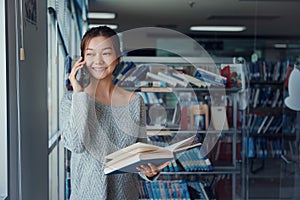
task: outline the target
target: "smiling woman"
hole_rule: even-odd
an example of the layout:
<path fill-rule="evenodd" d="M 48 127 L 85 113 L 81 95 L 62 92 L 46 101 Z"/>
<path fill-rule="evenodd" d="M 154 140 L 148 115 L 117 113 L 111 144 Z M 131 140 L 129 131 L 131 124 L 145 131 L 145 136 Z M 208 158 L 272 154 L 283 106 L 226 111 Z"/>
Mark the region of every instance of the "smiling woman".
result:
<path fill-rule="evenodd" d="M 119 39 L 115 31 L 105 26 L 89 29 L 83 37 L 81 45 L 81 52 L 82 57 L 75 63 L 69 75 L 69 79 L 73 88 L 73 94 L 67 93 L 63 99 L 61 104 L 62 134 L 62 139 L 66 148 L 72 152 L 71 161 L 71 199 L 83 199 L 87 200 L 102 199 L 126 199 L 131 200 L 138 199 L 138 175 L 146 180 L 154 179 L 156 176 L 168 163 L 158 166 L 150 163 L 136 167 L 140 174 L 132 173 L 128 173 L 109 175 L 104 174 L 105 161 L 105 156 L 111 153 L 141 141 L 146 142 L 146 124 L 145 107 L 143 99 L 140 95 L 125 90 L 113 84 L 113 72 L 120 59 L 120 44 Z M 80 85 L 75 76 L 85 65 L 90 74 L 90 84 L 85 88 Z"/>

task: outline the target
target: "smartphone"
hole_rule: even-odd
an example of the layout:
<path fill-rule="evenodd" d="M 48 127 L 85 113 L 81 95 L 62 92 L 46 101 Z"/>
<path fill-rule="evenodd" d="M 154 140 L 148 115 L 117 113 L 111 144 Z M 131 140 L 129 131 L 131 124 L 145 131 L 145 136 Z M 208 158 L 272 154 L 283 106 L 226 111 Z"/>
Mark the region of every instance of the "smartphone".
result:
<path fill-rule="evenodd" d="M 85 64 L 81 69 L 79 69 L 76 75 L 76 78 L 79 83 L 83 88 L 87 87 L 90 83 L 90 75 L 88 70 Z"/>

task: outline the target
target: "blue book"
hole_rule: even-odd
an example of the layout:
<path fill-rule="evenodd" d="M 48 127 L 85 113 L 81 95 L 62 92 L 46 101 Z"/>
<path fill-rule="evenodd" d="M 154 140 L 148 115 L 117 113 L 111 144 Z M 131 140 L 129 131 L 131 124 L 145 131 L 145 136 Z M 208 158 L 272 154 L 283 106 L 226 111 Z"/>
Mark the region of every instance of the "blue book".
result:
<path fill-rule="evenodd" d="M 175 199 L 179 199 L 178 192 L 176 185 L 175 186 L 176 182 L 174 180 L 171 185 L 171 188 L 173 192 L 172 193 L 173 198 Z"/>
<path fill-rule="evenodd" d="M 253 137 L 249 137 L 248 140 L 248 150 L 247 154 L 248 158 L 254 158 L 255 156 L 255 146 L 254 139 Z"/>
<path fill-rule="evenodd" d="M 151 182 L 147 182 L 145 181 L 144 183 L 146 187 L 145 187 L 147 191 L 149 199 L 153 199 L 154 198 L 153 193 L 153 191 L 151 187 Z"/>
<path fill-rule="evenodd" d="M 193 76 L 201 80 L 213 83 L 218 84 L 225 86 L 227 82 L 227 78 L 218 74 L 205 70 L 199 67 L 195 70 Z"/>
<path fill-rule="evenodd" d="M 127 72 L 131 69 L 135 67 L 135 64 L 132 62 L 127 62 L 124 67 L 120 72 L 118 75 L 116 75 L 115 79 L 113 81 L 114 84 L 116 84 L 120 81 L 123 80 Z"/>
<path fill-rule="evenodd" d="M 163 181 L 162 183 L 163 183 L 164 192 L 165 192 L 166 199 L 171 199 L 171 196 L 169 192 L 167 181 Z"/>
<path fill-rule="evenodd" d="M 123 81 L 120 82 L 120 86 L 127 87 L 133 87 L 135 82 L 136 81 L 140 81 L 145 80 L 146 73 L 149 71 L 149 66 L 147 65 L 140 65 L 130 70 L 126 75 L 126 76 Z"/>

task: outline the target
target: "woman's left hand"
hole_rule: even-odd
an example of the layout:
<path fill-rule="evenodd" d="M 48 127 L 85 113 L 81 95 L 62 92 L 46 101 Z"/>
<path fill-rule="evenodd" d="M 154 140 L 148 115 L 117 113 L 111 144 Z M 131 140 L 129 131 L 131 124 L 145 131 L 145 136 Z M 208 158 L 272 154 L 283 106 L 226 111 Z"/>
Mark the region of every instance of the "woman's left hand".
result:
<path fill-rule="evenodd" d="M 154 164 L 150 163 L 147 164 L 149 165 L 141 165 L 136 169 L 143 173 L 148 177 L 150 178 L 156 175 L 164 168 L 170 164 L 170 162 L 167 162 L 159 166 L 155 166 Z"/>

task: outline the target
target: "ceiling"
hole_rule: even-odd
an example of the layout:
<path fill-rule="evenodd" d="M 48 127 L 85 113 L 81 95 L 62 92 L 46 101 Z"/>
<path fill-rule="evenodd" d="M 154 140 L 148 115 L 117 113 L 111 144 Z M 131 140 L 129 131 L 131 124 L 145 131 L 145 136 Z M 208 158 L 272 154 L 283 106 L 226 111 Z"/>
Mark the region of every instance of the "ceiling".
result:
<path fill-rule="evenodd" d="M 89 11 L 114 12 L 118 15 L 114 20 L 89 20 L 89 23 L 114 24 L 118 25 L 117 33 L 135 28 L 146 27 L 162 27 L 169 28 L 194 37 L 205 35 L 215 37 L 219 35 L 234 37 L 244 37 L 281 38 L 300 38 L 300 27 L 299 23 L 300 17 L 300 0 L 89 0 Z M 232 33 L 196 32 L 188 30 L 191 25 L 242 25 L 246 26 L 246 30 L 242 32 Z"/>

